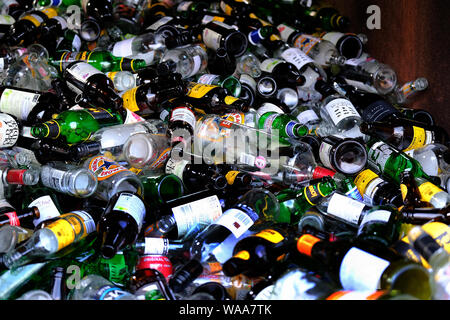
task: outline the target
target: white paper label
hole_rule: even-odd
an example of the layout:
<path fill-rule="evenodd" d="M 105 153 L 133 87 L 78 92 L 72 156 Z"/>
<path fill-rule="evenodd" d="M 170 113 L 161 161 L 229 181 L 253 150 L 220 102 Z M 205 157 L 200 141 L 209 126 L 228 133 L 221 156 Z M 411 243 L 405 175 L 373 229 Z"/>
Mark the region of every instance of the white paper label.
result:
<path fill-rule="evenodd" d="M 296 117 L 299 122 L 303 124 L 307 124 L 309 122 L 314 122 L 320 120 L 317 114 L 312 110 L 305 110 L 297 115 L 297 117 Z"/>
<path fill-rule="evenodd" d="M 154 23 L 150 26 L 145 29 L 147 30 L 151 30 L 155 31 L 160 27 L 166 24 L 170 21 L 174 19 L 172 18 L 174 17 L 167 16 L 163 17 Z"/>
<path fill-rule="evenodd" d="M 194 63 L 192 71 L 189 75 L 188 77 L 190 77 L 198 73 L 201 68 L 202 64 L 202 60 L 200 56 L 199 55 L 195 55 L 194 57 L 193 55 L 193 63 Z"/>
<path fill-rule="evenodd" d="M 208 74 L 204 74 L 200 76 L 196 82 L 198 83 L 205 84 L 213 84 L 214 80 L 220 77 L 218 76 L 220 75 Z"/>
<path fill-rule="evenodd" d="M 86 227 L 86 234 L 89 234 L 94 232 L 95 230 L 96 232 L 96 224 L 94 220 L 90 214 L 85 211 L 73 211 L 72 213 L 76 214 L 77 215 L 81 218 L 82 218 L 84 226 Z"/>
<path fill-rule="evenodd" d="M 388 145 L 381 141 L 379 141 L 372 146 L 369 151 L 369 158 L 368 156 L 369 161 L 376 165 L 383 171 L 387 161 L 388 161 L 394 151 Z"/>
<path fill-rule="evenodd" d="M 232 232 L 235 237 L 238 238 L 244 234 L 255 222 L 244 212 L 240 210 L 236 209 L 230 209 L 226 211 L 226 214 L 222 215 L 220 219 L 215 224 L 221 225 L 225 227 Z"/>
<path fill-rule="evenodd" d="M 169 244 L 169 240 L 166 238 L 160 238 L 146 237 L 144 241 L 145 241 L 144 254 L 159 255 L 166 255 L 168 254 Z"/>
<path fill-rule="evenodd" d="M 193 227 L 198 224 L 210 224 L 218 219 L 222 214 L 222 208 L 218 198 L 215 194 L 214 196 L 212 196 L 172 208 L 173 214 L 177 223 L 178 232 L 178 236 L 181 237 L 188 231 Z"/>
<path fill-rule="evenodd" d="M 364 192 L 364 201 L 369 202 L 367 203 L 371 204 L 373 203 L 373 199 L 375 194 L 379 188 L 378 187 L 380 184 L 384 182 L 384 180 L 380 178 L 376 178 L 370 182 L 367 186 Z"/>
<path fill-rule="evenodd" d="M 114 44 L 112 51 L 112 55 L 119 57 L 127 57 L 133 54 L 132 49 L 132 45 L 134 38 L 128 38 L 130 39 L 123 40 L 118 42 Z"/>
<path fill-rule="evenodd" d="M 332 169 L 334 167 L 331 165 L 330 158 L 330 152 L 333 146 L 325 142 L 322 142 L 320 146 L 319 152 L 319 156 L 320 160 L 325 167 Z"/>
<path fill-rule="evenodd" d="M 196 118 L 194 114 L 190 109 L 184 107 L 180 107 L 172 110 L 170 121 L 182 121 L 187 122 L 192 128 L 196 128 L 195 127 Z"/>
<path fill-rule="evenodd" d="M 339 276 L 343 289 L 357 291 L 371 291 L 373 292 L 379 289 L 379 281 L 385 269 L 389 266 L 389 262 L 357 248 L 352 248 L 346 254 L 341 264 Z"/>
<path fill-rule="evenodd" d="M 269 103 L 265 102 L 267 103 L 262 104 L 260 108 L 257 109 L 257 113 L 260 117 L 261 116 L 265 113 L 270 112 L 274 112 L 282 114 L 285 112 L 282 109 L 275 105 L 271 103 Z"/>
<path fill-rule="evenodd" d="M 348 222 L 354 225 L 358 225 L 361 214 L 365 206 L 365 204 L 361 202 L 355 200 L 349 197 L 336 193 L 331 197 L 328 205 L 327 212 L 332 215 L 343 220 Z"/>
<path fill-rule="evenodd" d="M 271 58 L 267 59 L 265 59 L 260 65 L 260 67 L 261 71 L 271 73 L 275 67 L 277 65 L 284 62 L 282 60 Z"/>
<path fill-rule="evenodd" d="M 222 38 L 222 35 L 206 27 L 203 31 L 202 36 L 203 42 L 206 46 L 207 47 L 211 49 L 216 50 L 220 47 L 220 43 Z"/>
<path fill-rule="evenodd" d="M 298 70 L 302 70 L 300 69 L 307 64 L 314 62 L 313 60 L 302 51 L 298 48 L 292 48 L 285 50 L 281 55 L 284 60 L 293 64 L 297 67 Z"/>
<path fill-rule="evenodd" d="M 15 145 L 19 137 L 20 132 L 19 127 L 16 121 L 9 115 L 5 113 L 0 113 L 0 148 L 7 148 L 11 147 Z"/>
<path fill-rule="evenodd" d="M 366 84 L 362 82 L 349 79 L 345 78 L 346 83 L 359 89 L 365 91 L 369 93 L 373 93 L 377 94 L 378 92 L 373 86 Z"/>
<path fill-rule="evenodd" d="M 296 32 L 296 30 L 284 24 L 281 24 L 277 26 L 278 31 L 279 31 L 281 39 L 285 42 L 287 42 L 288 41 L 291 34 L 295 32 Z"/>
<path fill-rule="evenodd" d="M 349 100 L 345 99 L 338 98 L 331 101 L 325 107 L 334 125 L 338 125 L 338 123 L 347 118 L 352 117 L 361 117 L 353 105 Z"/>
<path fill-rule="evenodd" d="M 51 197 L 48 195 L 37 198 L 29 204 L 28 208 L 30 208 L 34 206 L 38 208 L 40 213 L 40 217 L 34 220 L 33 221 L 34 226 L 36 226 L 43 221 L 56 217 L 60 216 L 60 213 L 53 201 Z"/>
<path fill-rule="evenodd" d="M 41 181 L 44 185 L 53 189 L 60 190 L 62 190 L 64 186 L 63 184 L 63 180 L 65 173 L 65 171 L 52 168 L 48 167 L 44 167 L 40 175 Z"/>
<path fill-rule="evenodd" d="M 103 74 L 102 72 L 89 64 L 84 62 L 80 62 L 82 63 L 77 63 L 71 66 L 70 68 L 66 69 L 66 72 L 70 73 L 75 79 L 84 84 L 87 80 L 90 77 L 96 74 Z M 67 86 L 73 91 L 77 93 L 81 94 L 84 92 L 68 81 L 67 82 Z"/>
<path fill-rule="evenodd" d="M 375 210 L 377 211 L 369 212 L 371 213 L 365 215 L 362 220 L 360 225 L 362 226 L 363 225 L 367 223 L 376 221 L 379 222 L 388 222 L 390 218 L 392 213 L 390 211 L 384 210 Z"/>
<path fill-rule="evenodd" d="M 5 61 L 4 63 L 5 59 L 4 58 L 0 58 L 0 71 L 3 71 L 5 66 Z"/>
<path fill-rule="evenodd" d="M 31 110 L 35 107 L 39 100 L 40 94 L 33 93 L 27 92 L 11 89 L 5 89 L 2 94 L 0 98 L 0 111 L 5 113 L 10 114 L 21 120 L 26 120 Z"/>
<path fill-rule="evenodd" d="M 339 32 L 328 32 L 321 38 L 323 39 L 332 42 L 335 46 L 339 40 L 344 36 L 344 34 Z"/>
<path fill-rule="evenodd" d="M 127 193 L 122 193 L 117 200 L 113 208 L 113 210 L 123 211 L 129 214 L 134 218 L 138 226 L 139 232 L 141 228 L 144 220 L 146 212 L 145 206 L 141 199 L 140 199 L 135 195 Z"/>

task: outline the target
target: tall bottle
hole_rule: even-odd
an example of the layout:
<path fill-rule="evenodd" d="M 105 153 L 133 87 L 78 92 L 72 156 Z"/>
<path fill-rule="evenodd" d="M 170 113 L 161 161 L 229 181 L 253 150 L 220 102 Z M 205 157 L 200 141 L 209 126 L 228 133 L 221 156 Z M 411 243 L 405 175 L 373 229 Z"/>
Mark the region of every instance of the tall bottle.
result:
<path fill-rule="evenodd" d="M 11 269 L 16 267 L 25 265 L 40 259 L 49 259 L 52 255 L 73 244 L 82 240 L 90 234 L 95 232 L 96 221 L 99 213 L 89 208 L 83 211 L 76 211 L 68 213 L 62 215 L 56 220 L 44 228 L 37 230 L 33 233 L 32 237 L 18 247 L 4 254 L 1 260 L 3 268 Z"/>
<path fill-rule="evenodd" d="M 208 61 L 208 57 L 205 49 L 200 45 L 187 45 L 182 47 L 176 48 L 166 51 L 160 62 L 172 61 L 176 64 L 176 68 L 175 72 L 180 73 L 183 79 L 191 77 L 199 73 L 204 71 L 207 65 Z"/>
<path fill-rule="evenodd" d="M 295 241 L 291 238 L 285 230 L 275 227 L 269 229 L 265 229 L 247 237 L 243 238 L 236 243 L 233 250 L 233 256 L 223 264 L 223 270 L 225 275 L 230 277 L 242 274 L 251 277 L 267 275 L 277 262 L 282 260 L 283 256 L 287 253 L 290 243 Z"/>
<path fill-rule="evenodd" d="M 48 92 L 44 92 L 9 86 L 0 86 L 0 111 L 13 116 L 25 125 L 31 125 L 38 121 L 46 121 L 51 119 L 53 114 L 58 113 L 61 107 L 58 98 L 55 94 Z"/>
<path fill-rule="evenodd" d="M 343 240 L 332 242 L 324 241 L 306 233 L 300 237 L 297 243 L 297 250 L 301 253 L 313 258 L 316 261 L 322 265 L 325 270 L 344 290 L 368 291 L 385 290 L 398 290 L 403 293 L 408 294 L 419 299 L 426 300 L 431 299 L 430 275 L 427 269 L 414 262 L 403 259 L 402 257 L 392 253 L 388 248 L 381 246 L 363 242 L 354 242 L 347 240 Z"/>
<path fill-rule="evenodd" d="M 117 111 L 122 107 L 123 102 L 121 97 L 115 92 L 112 80 L 107 77 L 104 73 L 84 61 L 75 61 L 66 67 L 63 74 L 63 78 L 65 79 L 69 89 L 78 95 L 83 97 L 96 106 L 111 109 Z"/>
<path fill-rule="evenodd" d="M 73 144 L 88 140 L 92 134 L 102 127 L 111 126 L 124 123 L 122 117 L 119 113 L 111 112 L 102 108 L 84 108 L 76 110 L 68 110 L 58 114 L 52 120 L 39 124 L 33 125 L 31 128 L 31 135 L 36 138 L 41 138 L 59 139 L 68 144 Z"/>
<path fill-rule="evenodd" d="M 123 249 L 125 246 L 133 244 L 136 241 L 143 224 L 146 213 L 146 208 L 144 203 L 140 196 L 126 191 L 122 191 L 115 194 L 108 203 L 97 225 L 97 230 L 101 238 L 101 253 L 104 258 L 111 259 L 118 251 Z"/>
<path fill-rule="evenodd" d="M 448 270 L 450 266 L 450 255 L 434 238 L 419 227 L 416 227 L 408 232 L 408 238 L 415 248 L 426 260 L 429 264 L 432 271 L 431 280 L 433 300 L 450 300 L 450 292 L 449 288 L 450 278 L 448 274 Z"/>
<path fill-rule="evenodd" d="M 146 67 L 145 61 L 141 59 L 134 59 L 115 56 L 111 53 L 107 51 L 92 51 L 72 52 L 67 51 L 56 53 L 48 62 L 55 67 L 62 73 L 68 65 L 75 61 L 84 61 L 102 72 L 123 71 L 131 71 L 135 72 Z"/>
<path fill-rule="evenodd" d="M 28 12 L 19 18 L 12 26 L 8 33 L 7 33 L 5 41 L 10 46 L 25 45 L 25 46 L 33 42 L 40 33 L 40 27 L 42 23 L 56 16 L 57 16 L 57 11 L 53 8 L 47 8 L 40 10 L 33 10 Z"/>
<path fill-rule="evenodd" d="M 119 287 L 103 277 L 95 274 L 90 274 L 81 279 L 80 283 L 79 288 L 75 287 L 70 294 L 70 299 L 73 300 L 136 300 L 135 296 L 130 292 L 123 289 Z"/>

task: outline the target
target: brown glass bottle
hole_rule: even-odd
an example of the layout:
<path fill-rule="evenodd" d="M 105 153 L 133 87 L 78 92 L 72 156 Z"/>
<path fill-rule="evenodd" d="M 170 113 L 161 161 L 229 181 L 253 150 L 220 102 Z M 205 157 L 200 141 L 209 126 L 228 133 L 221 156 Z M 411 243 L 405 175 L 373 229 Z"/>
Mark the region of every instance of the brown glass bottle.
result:
<path fill-rule="evenodd" d="M 83 61 L 75 61 L 67 66 L 63 74 L 63 77 L 66 81 L 68 88 L 79 96 L 84 98 L 95 106 L 110 109 L 117 111 L 121 110 L 123 103 L 122 98 L 115 92 L 113 81 L 105 75 L 105 74 L 89 64 Z"/>

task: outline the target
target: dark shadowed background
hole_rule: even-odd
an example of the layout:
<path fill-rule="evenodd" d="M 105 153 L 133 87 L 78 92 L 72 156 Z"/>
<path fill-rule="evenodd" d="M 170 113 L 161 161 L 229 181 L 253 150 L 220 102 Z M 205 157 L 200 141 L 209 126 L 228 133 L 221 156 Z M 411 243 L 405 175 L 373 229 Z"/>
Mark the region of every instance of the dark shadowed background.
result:
<path fill-rule="evenodd" d="M 428 90 L 415 98 L 408 106 L 414 108 L 421 108 L 430 111 L 436 119 L 438 125 L 443 126 L 450 134 L 450 0 L 328 0 L 327 2 L 337 8 L 343 15 L 347 15 L 351 20 L 350 32 L 367 34 L 369 41 L 366 46 L 366 52 L 378 60 L 391 66 L 396 71 L 400 84 L 424 76 L 429 82 Z M 365 24 L 370 15 L 366 13 L 369 5 L 378 5 L 381 10 L 381 30 L 369 30 Z"/>

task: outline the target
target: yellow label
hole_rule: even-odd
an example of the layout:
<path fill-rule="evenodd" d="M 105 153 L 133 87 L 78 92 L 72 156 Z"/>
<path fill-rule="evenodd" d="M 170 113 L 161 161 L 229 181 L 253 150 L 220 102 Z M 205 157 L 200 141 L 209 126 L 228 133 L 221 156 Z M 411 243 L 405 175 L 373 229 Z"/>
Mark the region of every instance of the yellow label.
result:
<path fill-rule="evenodd" d="M 363 171 L 355 178 L 354 183 L 356 186 L 361 195 L 364 195 L 366 189 L 369 183 L 375 179 L 379 177 L 376 173 L 369 169 Z"/>
<path fill-rule="evenodd" d="M 430 202 L 431 198 L 438 193 L 444 191 L 432 183 L 430 182 L 426 182 L 422 184 L 418 187 L 418 188 L 421 195 L 421 200 L 426 202 Z"/>
<path fill-rule="evenodd" d="M 401 192 L 402 196 L 402 199 L 405 200 L 408 192 L 408 189 L 406 185 L 405 184 L 401 184 L 400 187 Z"/>
<path fill-rule="evenodd" d="M 45 13 L 49 19 L 56 17 L 58 15 L 57 11 L 53 8 L 47 8 L 42 10 L 40 11 L 44 13 Z"/>
<path fill-rule="evenodd" d="M 422 228 L 423 229 L 435 239 L 438 243 L 440 245 L 449 253 L 450 253 L 450 227 L 447 225 L 443 223 L 439 222 L 431 222 L 423 225 Z"/>
<path fill-rule="evenodd" d="M 54 222 L 47 226 L 47 228 L 51 230 L 53 232 L 56 237 L 58 241 L 58 250 L 60 250 L 65 247 L 73 243 L 75 239 L 75 231 L 73 227 L 70 222 L 64 219 L 58 219 L 58 220 Z"/>
<path fill-rule="evenodd" d="M 224 98 L 224 102 L 228 105 L 230 105 L 236 101 L 240 99 L 237 98 L 232 96 L 227 96 Z"/>
<path fill-rule="evenodd" d="M 226 179 L 229 185 L 233 185 L 236 177 L 239 173 L 239 171 L 229 171 L 225 176 Z"/>
<path fill-rule="evenodd" d="M 118 72 L 108 72 L 107 75 L 111 80 L 115 80 L 114 79 Z"/>
<path fill-rule="evenodd" d="M 40 21 L 31 15 L 27 15 L 20 19 L 25 20 L 31 21 L 36 27 L 39 27 L 41 23 Z"/>
<path fill-rule="evenodd" d="M 123 106 L 127 109 L 133 112 L 139 111 L 139 108 L 136 101 L 136 92 L 138 88 L 139 87 L 135 87 L 135 88 L 129 90 L 124 93 L 122 97 L 123 99 Z"/>
<path fill-rule="evenodd" d="M 262 238 L 269 241 L 273 243 L 277 243 L 281 242 L 284 238 L 285 237 L 278 232 L 274 230 L 270 229 L 266 229 L 254 235 L 255 236 Z"/>
<path fill-rule="evenodd" d="M 248 251 L 242 250 L 244 251 L 241 251 L 234 255 L 235 258 L 238 258 L 244 260 L 248 260 L 250 257 L 250 255 Z"/>
<path fill-rule="evenodd" d="M 420 148 L 426 145 L 426 133 L 424 129 L 422 128 L 413 126 L 413 139 L 410 145 L 410 146 L 403 150 L 404 152 Z"/>
<path fill-rule="evenodd" d="M 225 18 L 223 17 L 218 16 L 214 16 L 212 20 L 212 21 L 216 21 L 223 22 L 225 21 Z"/>
<path fill-rule="evenodd" d="M 192 98 L 201 98 L 207 94 L 210 91 L 219 86 L 214 85 L 200 84 L 196 84 L 189 88 L 189 92 L 186 95 Z"/>

